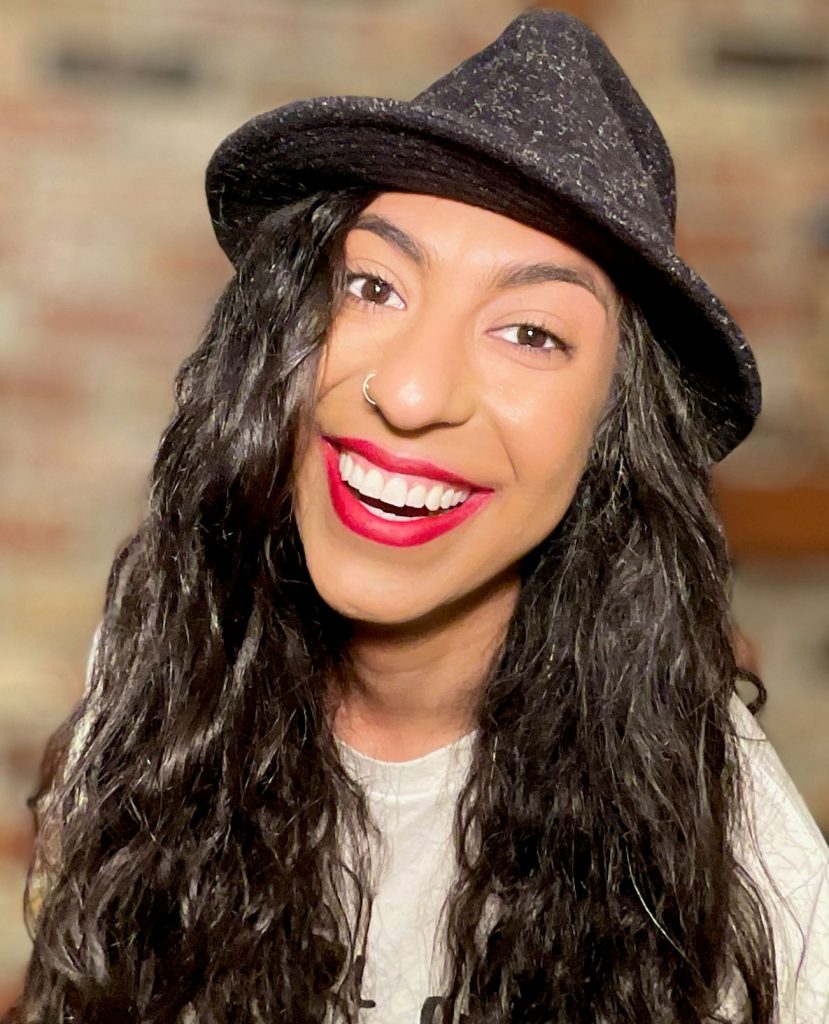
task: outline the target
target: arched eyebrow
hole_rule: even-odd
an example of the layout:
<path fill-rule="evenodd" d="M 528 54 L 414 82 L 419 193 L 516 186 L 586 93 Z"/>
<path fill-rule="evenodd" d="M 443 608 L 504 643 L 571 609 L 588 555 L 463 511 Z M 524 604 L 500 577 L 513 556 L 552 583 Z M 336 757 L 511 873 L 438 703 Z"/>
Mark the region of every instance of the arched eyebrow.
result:
<path fill-rule="evenodd" d="M 365 213 L 360 215 L 353 229 L 363 229 L 375 234 L 395 247 L 416 264 L 419 268 L 428 268 L 432 263 L 431 254 L 407 233 L 387 219 L 376 214 Z"/>
<path fill-rule="evenodd" d="M 513 287 L 553 281 L 568 283 L 582 287 L 592 294 L 607 312 L 611 311 L 611 302 L 605 289 L 588 270 L 550 262 L 510 265 L 500 268 L 492 282 L 492 287 L 496 289 Z"/>
<path fill-rule="evenodd" d="M 511 264 L 500 268 L 488 283 L 489 288 L 497 290 L 553 281 L 573 284 L 584 288 L 594 296 L 608 313 L 611 309 L 612 303 L 607 291 L 589 270 L 550 262 L 527 264 Z M 431 252 L 402 229 L 382 216 L 371 213 L 363 213 L 356 222 L 353 228 L 369 231 L 391 244 L 420 268 L 429 268 L 433 261 Z"/>

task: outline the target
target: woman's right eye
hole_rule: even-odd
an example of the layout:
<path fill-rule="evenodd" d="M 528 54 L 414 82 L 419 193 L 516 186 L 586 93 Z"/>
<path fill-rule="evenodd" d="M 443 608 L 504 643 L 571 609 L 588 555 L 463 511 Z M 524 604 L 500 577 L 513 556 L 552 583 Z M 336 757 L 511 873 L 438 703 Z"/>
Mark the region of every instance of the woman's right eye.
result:
<path fill-rule="evenodd" d="M 346 278 L 346 284 L 347 292 L 361 301 L 378 306 L 391 306 L 398 309 L 404 309 L 406 305 L 391 285 L 383 279 L 374 275 L 347 273 Z M 389 297 L 394 297 L 394 301 L 388 302 Z"/>

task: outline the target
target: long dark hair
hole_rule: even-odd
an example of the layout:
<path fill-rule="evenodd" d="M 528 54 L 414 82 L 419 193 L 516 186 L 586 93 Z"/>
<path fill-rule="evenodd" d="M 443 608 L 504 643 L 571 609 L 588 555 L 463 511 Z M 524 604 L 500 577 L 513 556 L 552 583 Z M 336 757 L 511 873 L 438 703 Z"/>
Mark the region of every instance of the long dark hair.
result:
<path fill-rule="evenodd" d="M 28 891 L 34 947 L 22 997 L 6 1020 L 30 1024 L 143 1024 L 355 1021 L 373 886 L 371 854 L 376 835 L 365 796 L 341 765 L 331 727 L 332 696 L 349 684 L 349 623 L 323 603 L 310 580 L 292 515 L 292 472 L 306 439 L 316 363 L 343 291 L 342 241 L 370 194 L 348 191 L 312 196 L 267 217 L 213 312 L 201 344 L 176 376 L 176 412 L 161 441 L 151 478 L 148 516 L 114 560 L 87 694 L 47 751 L 48 782 L 33 799 L 40 826 Z M 729 851 L 728 825 L 738 805 L 739 768 L 729 707 L 738 674 L 730 640 L 728 558 L 710 494 L 710 452 L 693 393 L 632 302 L 624 299 L 618 374 L 577 494 L 559 527 L 521 562 L 522 587 L 512 618 L 484 679 L 471 770 L 458 804 L 454 831 L 459 865 L 446 907 L 446 991 L 441 1020 L 480 1024 L 698 1022 L 713 1014 L 730 970 L 742 978 L 747 1020 L 771 1024 L 775 997 L 771 937 L 761 900 Z"/>

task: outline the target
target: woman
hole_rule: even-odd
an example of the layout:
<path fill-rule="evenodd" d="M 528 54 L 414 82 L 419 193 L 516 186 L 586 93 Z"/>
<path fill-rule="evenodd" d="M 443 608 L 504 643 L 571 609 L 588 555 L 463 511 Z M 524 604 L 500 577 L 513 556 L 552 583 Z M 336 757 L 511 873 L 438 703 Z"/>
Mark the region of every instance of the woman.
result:
<path fill-rule="evenodd" d="M 43 793 L 33 901 L 34 953 L 13 1020 L 27 1022 L 428 1022 L 823 1021 L 829 1013 L 825 964 L 829 856 L 806 810 L 735 691 L 725 545 L 710 499 L 710 466 L 746 436 L 760 408 L 755 364 L 735 323 L 673 250 L 674 182 L 668 150 L 649 114 L 602 42 L 573 17 L 535 10 L 411 103 L 350 97 L 297 103 L 255 118 L 219 146 L 208 170 L 208 195 L 218 238 L 237 267 L 200 344 L 177 376 L 177 411 L 159 446 L 147 519 L 114 562 L 85 698 L 53 746 L 53 782 Z"/>

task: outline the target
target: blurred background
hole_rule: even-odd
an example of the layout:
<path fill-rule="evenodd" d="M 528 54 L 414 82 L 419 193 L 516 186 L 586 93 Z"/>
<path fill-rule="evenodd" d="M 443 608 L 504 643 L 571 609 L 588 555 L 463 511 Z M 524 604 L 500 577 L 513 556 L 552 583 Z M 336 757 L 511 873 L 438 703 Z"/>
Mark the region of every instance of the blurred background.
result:
<path fill-rule="evenodd" d="M 0 10 L 0 761 L 0 1012 L 18 990 L 29 946 L 22 922 L 22 893 L 33 833 L 25 798 L 33 791 L 43 744 L 80 695 L 89 643 L 102 606 L 107 573 L 116 549 L 142 518 L 154 448 L 172 409 L 172 378 L 192 347 L 231 268 L 214 241 L 203 195 L 203 169 L 219 140 L 253 114 L 294 99 L 345 92 L 407 98 L 496 36 L 529 3 L 489 0 L 5 0 Z M 817 821 L 829 832 L 829 4 L 821 0 L 586 0 L 555 5 L 580 15 L 604 37 L 659 120 L 675 156 L 679 186 L 679 249 L 734 311 L 756 352 L 765 386 L 765 412 L 751 438 L 718 468 L 718 494 L 736 567 L 735 610 L 750 652 L 771 693 L 761 721 Z"/>

